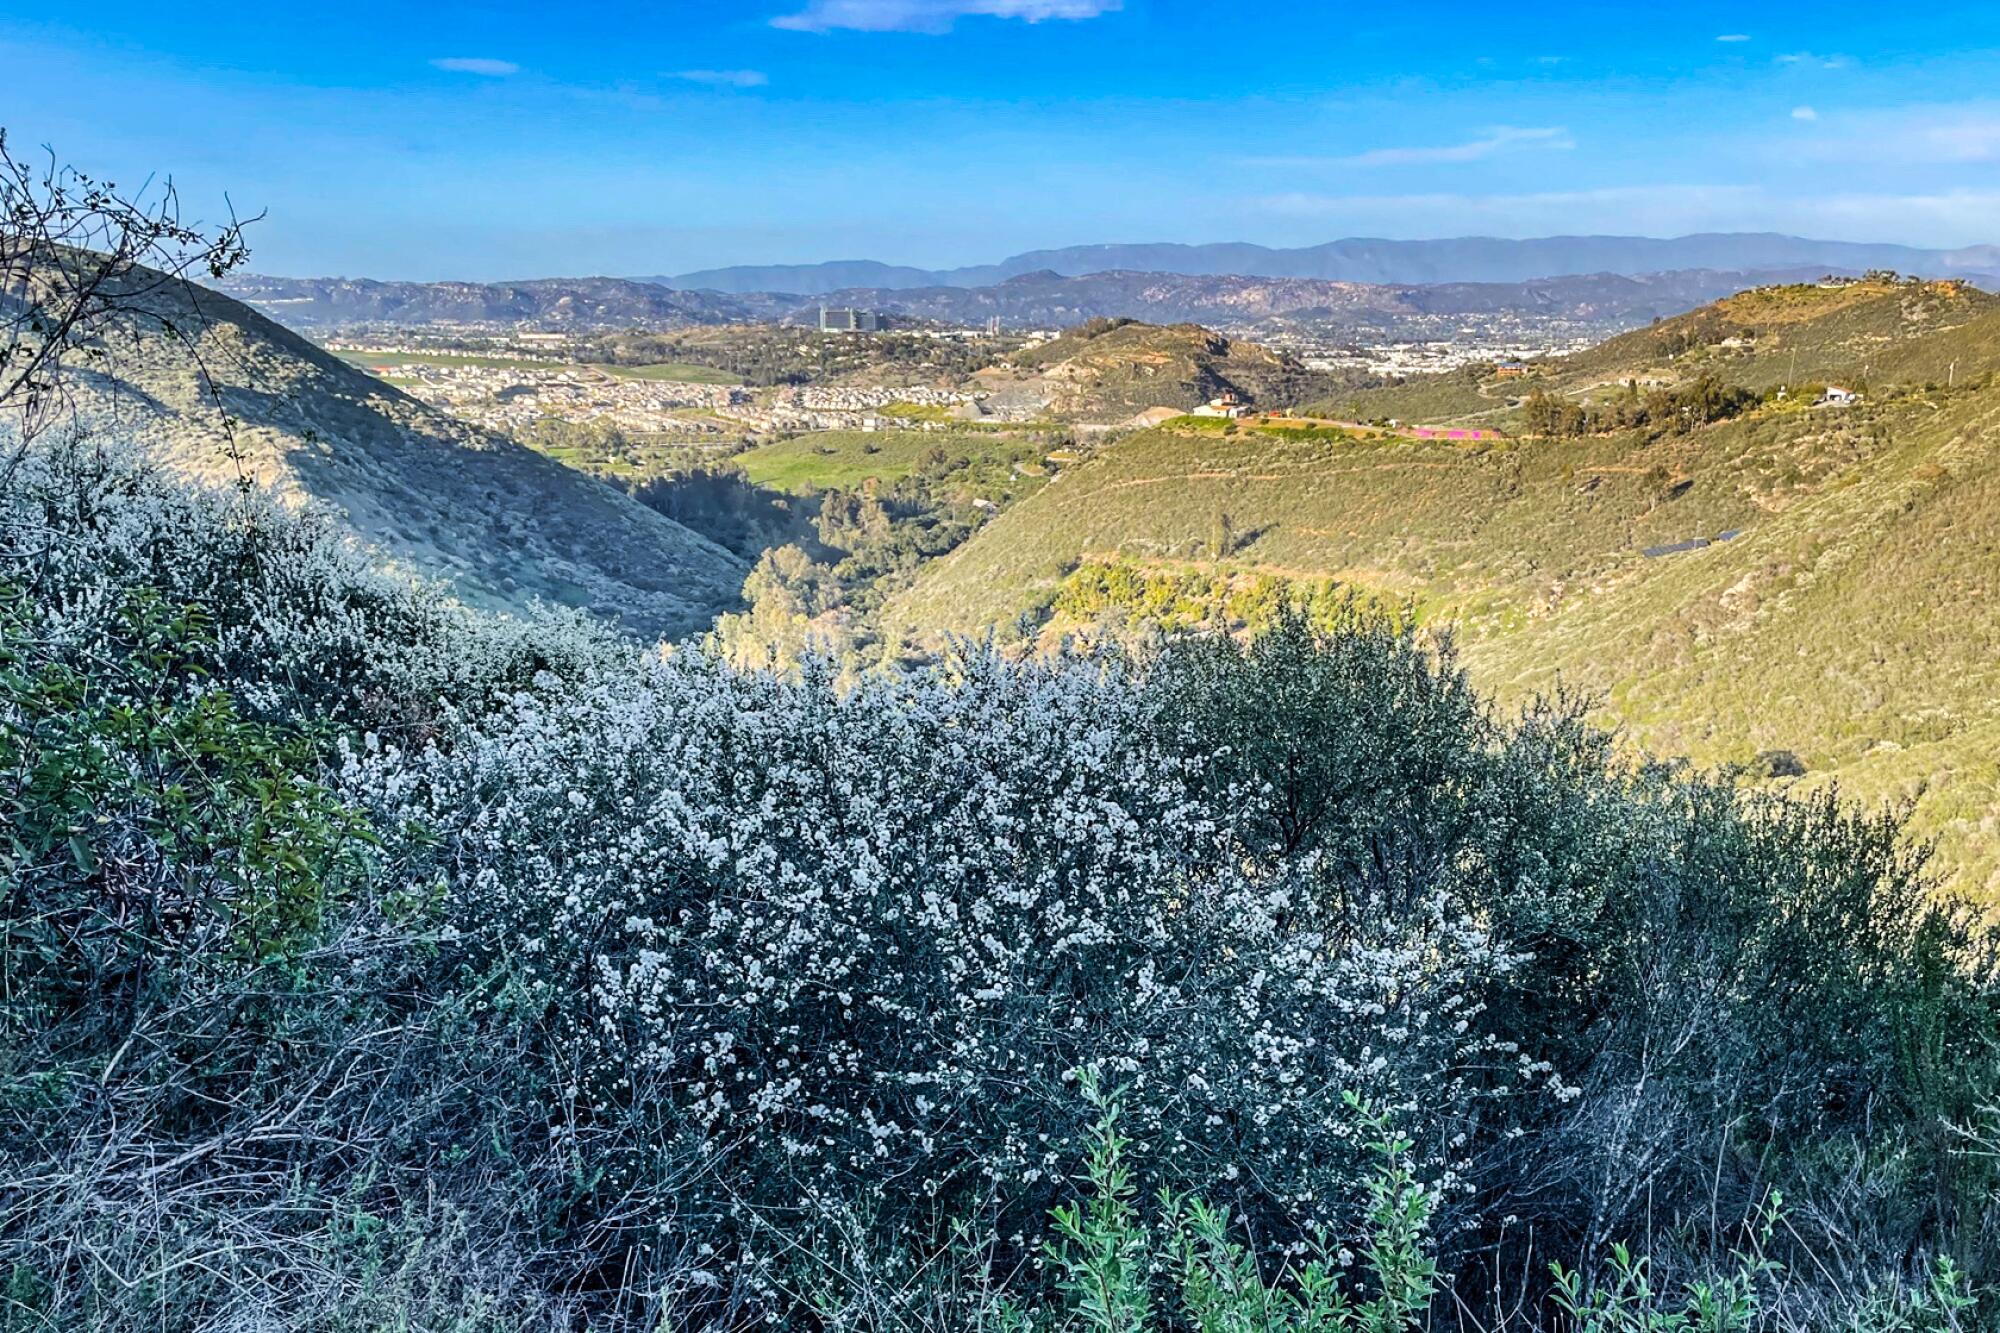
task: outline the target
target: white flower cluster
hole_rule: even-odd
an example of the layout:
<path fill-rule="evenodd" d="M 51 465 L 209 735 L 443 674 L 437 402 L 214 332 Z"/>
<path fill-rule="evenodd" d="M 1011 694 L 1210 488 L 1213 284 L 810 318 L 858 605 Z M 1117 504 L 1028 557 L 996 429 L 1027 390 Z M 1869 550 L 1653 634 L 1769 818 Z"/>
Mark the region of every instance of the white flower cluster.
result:
<path fill-rule="evenodd" d="M 633 1152 L 694 1152 L 695 1210 L 870 1214 L 929 1227 L 993 1198 L 1031 1218 L 1067 1188 L 1089 1116 L 1073 1080 L 1085 1068 L 1126 1092 L 1126 1125 L 1176 1181 L 1300 1232 L 1351 1217 L 1363 1152 L 1340 1096 L 1362 1093 L 1420 1140 L 1428 1180 L 1450 1190 L 1469 1165 L 1473 1100 L 1543 1082 L 1546 1073 L 1486 1037 L 1478 999 L 1517 962 L 1441 884 L 1386 894 L 1314 854 L 1276 858 L 1252 846 L 1270 791 L 1220 782 L 1214 756 L 1136 669 L 1077 659 L 1018 664 L 978 653 L 933 676 L 843 682 L 822 662 L 795 680 L 733 670 L 700 652 L 642 653 L 572 623 L 492 621 L 371 573 L 322 517 L 288 513 L 256 495 L 189 489 L 133 463 L 83 450 L 37 460 L 0 499 L 21 542 L 5 549 L 7 578 L 35 585 L 33 634 L 51 653 L 86 662 L 123 635 L 131 587 L 204 612 L 211 669 L 250 711 L 337 724 L 351 736 L 338 782 L 382 833 L 376 901 L 436 915 L 418 923 L 443 960 L 437 978 L 478 1010 L 533 1024 L 567 1104 L 551 1112 L 555 1138 L 602 1130 L 643 1104 L 651 1138 Z"/>
<path fill-rule="evenodd" d="M 1399 911 L 1364 910 L 1314 862 L 1263 864 L 1237 836 L 1257 795 L 1204 785 L 1200 751 L 1162 739 L 1144 680 L 1097 663 L 1018 664 L 978 655 L 944 675 L 836 687 L 830 667 L 814 663 L 799 681 L 733 671 L 695 652 L 519 693 L 479 724 L 412 754 L 379 744 L 348 755 L 345 787 L 406 837 L 390 849 L 411 885 L 442 885 L 444 918 L 467 974 L 562 1038 L 574 1063 L 575 1117 L 604 1119 L 635 1097 L 670 1098 L 732 1204 L 934 1214 L 974 1192 L 1034 1202 L 1074 1167 L 1087 1112 L 1071 1080 L 1084 1067 L 1126 1090 L 1128 1125 L 1182 1179 L 1305 1228 L 1348 1219 L 1362 1154 L 1341 1094 L 1359 1092 L 1426 1135 L 1430 1177 L 1448 1189 L 1460 1182 L 1470 1100 L 1536 1079 L 1480 1034 L 1477 992 L 1516 961 L 1437 893 Z"/>
<path fill-rule="evenodd" d="M 624 658 L 612 635 L 575 617 L 510 620 L 471 614 L 440 590 L 377 573 L 325 510 L 289 508 L 265 491 L 196 487 L 163 472 L 131 447 L 74 438 L 38 441 L 0 490 L 0 579 L 29 588 L 34 638 L 45 655 L 84 664 L 105 660 L 111 643 L 130 634 L 131 590 L 145 588 L 171 613 L 196 607 L 213 682 L 225 684 L 247 710 L 301 721 L 426 722 L 442 701 L 482 702 L 499 682 L 528 680 L 538 666 L 573 675 Z"/>

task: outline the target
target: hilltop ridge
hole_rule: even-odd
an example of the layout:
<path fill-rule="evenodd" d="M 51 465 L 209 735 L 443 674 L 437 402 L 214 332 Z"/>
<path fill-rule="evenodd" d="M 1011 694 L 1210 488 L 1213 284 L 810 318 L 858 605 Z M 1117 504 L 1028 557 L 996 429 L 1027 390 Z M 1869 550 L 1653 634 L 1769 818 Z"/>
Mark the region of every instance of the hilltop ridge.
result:
<path fill-rule="evenodd" d="M 1191 409 L 1223 394 L 1268 407 L 1286 406 L 1323 391 L 1334 381 L 1307 368 L 1295 358 L 1245 339 L 1232 339 L 1196 324 L 1156 325 L 1131 320 L 1099 319 L 1085 322 L 1048 341 L 1026 347 L 1000 365 L 974 377 L 981 387 L 1009 401 L 1034 402 L 1054 417 L 1114 420 L 1157 407 Z"/>

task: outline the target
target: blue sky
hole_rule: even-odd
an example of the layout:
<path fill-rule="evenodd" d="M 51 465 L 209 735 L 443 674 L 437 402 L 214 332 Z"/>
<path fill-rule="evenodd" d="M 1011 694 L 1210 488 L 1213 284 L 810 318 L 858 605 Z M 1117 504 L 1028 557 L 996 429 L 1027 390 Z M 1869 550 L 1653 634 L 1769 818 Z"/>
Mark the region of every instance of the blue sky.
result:
<path fill-rule="evenodd" d="M 1030 248 L 1091 242 L 1244 240 L 1295 246 L 1356 234 L 1403 237 L 1746 229 L 1945 246 L 2000 242 L 2000 3 L 1977 3 L 1497 4 L 1199 3 L 1187 0 L 743 0 L 727 3 L 248 4 L 216 0 L 198 10 L 106 1 L 0 15 L 0 120 L 16 144 L 42 144 L 126 183 L 166 170 L 199 212 L 267 211 L 251 238 L 258 272 L 481 279 L 588 273 L 660 274 L 720 264 L 867 257 L 932 266 L 987 261 Z"/>

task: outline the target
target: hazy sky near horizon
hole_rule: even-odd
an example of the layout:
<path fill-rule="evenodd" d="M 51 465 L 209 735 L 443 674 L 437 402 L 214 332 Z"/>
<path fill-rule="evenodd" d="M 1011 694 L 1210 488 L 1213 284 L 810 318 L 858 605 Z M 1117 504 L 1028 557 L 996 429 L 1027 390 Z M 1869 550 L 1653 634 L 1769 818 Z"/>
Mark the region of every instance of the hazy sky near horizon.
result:
<path fill-rule="evenodd" d="M 123 184 L 169 171 L 195 213 L 267 212 L 251 235 L 256 272 L 482 280 L 580 274 L 655 275 L 712 266 L 867 257 L 933 267 L 988 261 L 1027 249 L 1102 241 L 1252 241 L 1289 247 L 1356 235 L 1403 237 L 1761 230 L 1939 246 L 2000 242 L 2000 2 L 1975 3 L 1539 4 L 1198 3 L 1191 0 L 748 0 L 726 3 L 269 5 L 216 0 L 198 10 L 107 0 L 0 14 L 0 120 L 16 149 L 40 145 Z"/>

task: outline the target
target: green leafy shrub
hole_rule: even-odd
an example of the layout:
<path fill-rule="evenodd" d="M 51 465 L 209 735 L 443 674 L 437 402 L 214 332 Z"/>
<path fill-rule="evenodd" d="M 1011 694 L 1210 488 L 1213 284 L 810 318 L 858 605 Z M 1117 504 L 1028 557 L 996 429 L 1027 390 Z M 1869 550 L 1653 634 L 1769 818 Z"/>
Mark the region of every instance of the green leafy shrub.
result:
<path fill-rule="evenodd" d="M 325 919 L 354 881 L 352 854 L 366 827 L 359 816 L 308 775 L 317 769 L 315 738 L 297 728 L 245 719 L 230 693 L 200 666 L 213 642 L 198 613 L 167 606 L 150 593 L 131 592 L 114 611 L 113 634 L 87 668 L 41 657 L 26 631 L 22 589 L 0 585 L 0 807 L 6 814 L 7 889 L 0 959 L 7 973 L 6 1028 L 16 1040 L 89 1011 L 117 1034 L 136 1008 L 254 964 L 294 958 L 317 941 Z"/>

